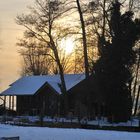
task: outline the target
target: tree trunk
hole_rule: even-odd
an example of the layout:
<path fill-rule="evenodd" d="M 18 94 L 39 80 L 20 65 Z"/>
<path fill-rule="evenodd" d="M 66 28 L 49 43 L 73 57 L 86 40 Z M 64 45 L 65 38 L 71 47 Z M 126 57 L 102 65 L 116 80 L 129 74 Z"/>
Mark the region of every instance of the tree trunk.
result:
<path fill-rule="evenodd" d="M 102 33 L 102 37 L 106 36 L 105 35 L 105 27 L 106 23 L 105 20 L 106 16 L 105 12 L 107 11 L 105 11 L 106 7 L 106 0 L 104 0 L 103 3 L 103 22 Z"/>
<path fill-rule="evenodd" d="M 138 93 L 137 94 L 135 106 L 134 111 L 134 115 L 136 115 L 138 106 L 139 99 L 140 93 L 140 84 L 138 88 Z"/>
<path fill-rule="evenodd" d="M 81 25 L 82 31 L 83 46 L 84 59 L 85 69 L 85 75 L 87 79 L 89 76 L 89 65 L 88 61 L 87 48 L 87 41 L 86 36 L 85 23 L 83 18 L 83 14 L 82 13 L 80 4 L 79 0 L 76 0 L 78 10 L 80 18 Z"/>
<path fill-rule="evenodd" d="M 139 56 L 137 65 L 136 74 L 135 80 L 134 83 L 133 96 L 133 100 L 132 101 L 134 107 L 135 98 L 135 94 L 137 85 L 138 75 L 139 71 L 140 59 L 140 48 L 139 50 Z"/>
<path fill-rule="evenodd" d="M 58 51 L 52 38 L 50 36 L 50 40 L 52 48 L 56 61 L 57 65 L 58 65 L 61 82 L 61 86 L 60 84 L 61 91 L 64 97 L 64 108 L 65 110 L 64 111 L 66 116 L 68 108 L 68 103 L 67 92 L 66 85 L 64 77 L 64 73 L 63 68 L 60 61 L 58 54 Z"/>

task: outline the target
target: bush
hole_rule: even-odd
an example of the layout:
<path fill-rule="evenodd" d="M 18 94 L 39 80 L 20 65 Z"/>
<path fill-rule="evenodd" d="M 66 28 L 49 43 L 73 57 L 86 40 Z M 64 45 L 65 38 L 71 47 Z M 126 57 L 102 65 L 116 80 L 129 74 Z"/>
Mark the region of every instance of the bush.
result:
<path fill-rule="evenodd" d="M 27 118 L 19 118 L 18 122 L 26 123 L 30 123 L 30 120 Z"/>

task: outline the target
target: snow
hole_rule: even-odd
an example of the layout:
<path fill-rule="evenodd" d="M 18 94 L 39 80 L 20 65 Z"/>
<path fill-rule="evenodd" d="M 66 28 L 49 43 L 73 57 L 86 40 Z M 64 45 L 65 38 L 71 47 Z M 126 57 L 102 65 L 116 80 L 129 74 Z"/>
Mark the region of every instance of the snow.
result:
<path fill-rule="evenodd" d="M 35 127 L 23 127 L 6 125 L 0 124 L 0 137 L 9 137 L 20 136 L 20 140 L 140 140 L 140 133 L 130 132 L 108 131 L 98 130 L 93 130 L 75 129 L 65 129 L 59 128 Z"/>
<path fill-rule="evenodd" d="M 60 75 L 46 75 L 44 76 L 26 76 L 21 78 L 12 84 L 11 83 L 11 87 L 4 91 L 1 95 L 32 95 L 36 93 L 44 84 L 49 84 L 57 93 L 61 94 L 61 91 L 59 85 L 61 83 L 60 79 Z M 67 90 L 68 90 L 77 84 L 85 78 L 85 75 L 83 74 L 65 74 L 64 76 L 66 84 L 66 86 Z"/>
<path fill-rule="evenodd" d="M 129 126 L 138 127 L 139 125 L 139 119 L 132 118 L 132 119 L 127 121 L 127 122 L 113 123 L 109 123 L 107 120 L 107 118 L 101 118 L 100 120 L 96 119 L 97 120 L 88 121 L 88 124 L 93 125 L 106 126 L 114 126 L 112 127 L 121 126 Z"/>
<path fill-rule="evenodd" d="M 107 119 L 108 118 L 103 117 L 103 119 L 89 120 L 88 120 L 84 118 L 80 120 L 81 124 L 86 124 L 92 126 L 99 126 L 101 128 L 104 126 L 110 127 L 111 125 L 112 129 L 114 126 L 114 128 L 119 126 L 126 127 L 139 127 L 139 118 L 131 118 L 133 119 L 126 121 L 128 122 L 112 123 L 108 122 Z M 5 124 L 18 125 L 27 125 L 25 126 L 33 125 L 40 121 L 40 117 L 38 116 L 14 116 L 16 117 L 8 116 L 0 116 L 0 121 L 2 122 L 4 122 L 2 121 L 6 119 L 6 120 Z M 76 118 L 71 118 L 69 117 L 65 118 L 53 117 L 53 118 L 49 116 L 45 116 L 43 119 L 43 120 L 45 124 L 49 122 L 54 123 L 72 123 L 77 124 L 79 123 L 78 118 L 74 117 Z"/>
<path fill-rule="evenodd" d="M 44 79 L 40 80 L 40 78 L 36 78 L 36 77 L 33 79 L 34 78 L 24 77 L 18 80 L 13 84 L 12 84 L 10 88 L 9 88 L 1 94 L 6 95 L 23 95 L 21 94 L 27 95 L 31 95 L 33 94 L 40 88 L 44 85 L 46 81 Z"/>

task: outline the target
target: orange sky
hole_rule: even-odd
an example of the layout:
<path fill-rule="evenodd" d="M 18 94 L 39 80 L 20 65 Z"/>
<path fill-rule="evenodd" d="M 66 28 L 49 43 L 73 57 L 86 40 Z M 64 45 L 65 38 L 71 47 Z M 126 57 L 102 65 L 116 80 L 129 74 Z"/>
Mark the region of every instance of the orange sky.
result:
<path fill-rule="evenodd" d="M 0 91 L 1 91 L 8 87 L 9 84 L 13 82 L 19 77 L 20 69 L 20 58 L 18 52 L 18 48 L 16 45 L 18 38 L 22 37 L 22 34 L 24 30 L 21 26 L 19 26 L 15 23 L 15 19 L 17 15 L 25 12 L 26 10 L 27 12 L 27 6 L 32 5 L 34 0 L 0 0 Z"/>

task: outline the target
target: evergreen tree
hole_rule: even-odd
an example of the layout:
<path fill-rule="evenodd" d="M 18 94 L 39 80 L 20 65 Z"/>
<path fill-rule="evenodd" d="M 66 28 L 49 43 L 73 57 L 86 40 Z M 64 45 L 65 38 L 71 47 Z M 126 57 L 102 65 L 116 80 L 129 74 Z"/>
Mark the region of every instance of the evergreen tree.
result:
<path fill-rule="evenodd" d="M 117 0 L 112 4 L 109 23 L 111 38 L 107 40 L 105 37 L 100 40 L 99 39 L 100 49 L 100 58 L 96 63 L 94 68 L 95 78 L 98 79 L 98 83 L 100 87 L 100 92 L 103 94 L 105 101 L 107 116 L 113 116 L 114 121 L 118 122 L 119 121 L 126 121 L 130 118 L 131 114 L 132 106 L 132 102 L 130 84 L 132 80 L 132 66 L 135 62 L 135 52 L 133 48 L 135 46 L 135 42 L 139 39 L 140 31 L 140 20 L 137 19 L 133 20 L 133 12 L 129 11 L 123 14 L 122 15 L 120 11 L 121 5 Z"/>

